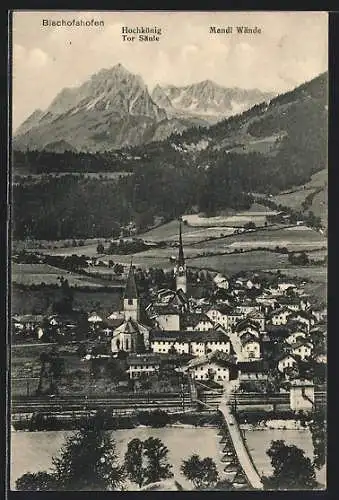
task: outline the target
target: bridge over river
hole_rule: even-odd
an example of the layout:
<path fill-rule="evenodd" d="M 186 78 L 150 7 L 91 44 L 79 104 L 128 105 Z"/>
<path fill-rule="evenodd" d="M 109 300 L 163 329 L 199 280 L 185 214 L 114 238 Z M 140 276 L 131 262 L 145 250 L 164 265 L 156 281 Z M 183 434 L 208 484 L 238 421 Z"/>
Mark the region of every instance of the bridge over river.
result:
<path fill-rule="evenodd" d="M 223 456 L 221 460 L 225 465 L 224 473 L 234 486 L 247 487 L 257 490 L 262 490 L 264 487 L 260 476 L 254 464 L 250 454 L 238 423 L 231 410 L 231 396 L 236 386 L 237 381 L 233 381 L 225 383 L 225 389 L 218 407 L 219 412 L 223 416 L 223 420 L 219 434 L 221 438 L 220 443 L 223 447 L 222 452 Z M 200 401 L 203 406 L 210 407 L 207 403 Z"/>

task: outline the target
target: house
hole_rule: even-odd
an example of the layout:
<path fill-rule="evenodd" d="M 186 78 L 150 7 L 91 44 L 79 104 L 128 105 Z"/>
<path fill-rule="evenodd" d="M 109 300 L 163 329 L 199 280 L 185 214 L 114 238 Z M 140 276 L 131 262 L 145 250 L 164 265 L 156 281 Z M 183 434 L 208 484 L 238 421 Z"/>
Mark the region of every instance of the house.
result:
<path fill-rule="evenodd" d="M 246 316 L 242 313 L 240 313 L 238 312 L 234 311 L 228 315 L 228 331 L 233 331 L 236 325 L 239 321 L 245 317 Z"/>
<path fill-rule="evenodd" d="M 111 340 L 111 352 L 117 352 L 121 350 L 132 353 L 139 352 L 143 352 L 144 350 L 149 348 L 149 333 L 150 329 L 136 320 L 130 318 L 126 320 L 119 326 L 114 330 L 112 339 Z"/>
<path fill-rule="evenodd" d="M 283 296 L 278 298 L 278 302 L 281 307 L 285 307 L 290 310 L 294 312 L 300 311 L 301 307 L 301 302 L 299 298 L 295 297 L 289 297 Z"/>
<path fill-rule="evenodd" d="M 219 351 L 227 354 L 231 354 L 232 348 L 229 337 L 222 332 L 214 330 L 206 332 L 187 331 L 169 332 L 153 331 L 151 334 L 151 339 L 150 343 L 153 353 L 170 353 L 174 350 L 180 354 L 190 354 L 194 356 L 202 356 L 208 353 Z"/>
<path fill-rule="evenodd" d="M 300 340 L 291 345 L 291 349 L 293 354 L 299 356 L 301 359 L 303 361 L 307 359 L 311 356 L 313 348 L 313 347 L 312 343 L 311 343 L 306 340 Z"/>
<path fill-rule="evenodd" d="M 291 410 L 296 411 L 314 411 L 315 401 L 314 385 L 312 381 L 306 380 L 294 380 L 291 382 L 290 393 L 290 406 Z"/>
<path fill-rule="evenodd" d="M 296 290 L 297 288 L 297 286 L 293 283 L 284 281 L 280 281 L 277 285 L 277 288 L 279 292 L 283 292 L 285 293 L 289 290 Z"/>
<path fill-rule="evenodd" d="M 292 313 L 288 308 L 284 307 L 276 310 L 271 313 L 269 317 L 272 324 L 276 326 L 285 325 L 286 325 L 288 318 Z"/>
<path fill-rule="evenodd" d="M 259 338 L 259 328 L 258 324 L 247 318 L 246 318 L 239 321 L 234 328 L 234 332 L 237 333 L 238 337 L 241 338 L 244 334 L 248 333 L 253 335 L 258 338 Z"/>
<path fill-rule="evenodd" d="M 214 324 L 219 324 L 227 330 L 228 330 L 229 326 L 228 321 L 229 316 L 233 314 L 233 308 L 230 307 L 225 305 L 220 305 L 212 307 L 211 308 L 207 310 L 206 314 Z"/>
<path fill-rule="evenodd" d="M 226 291 L 229 287 L 229 279 L 227 278 L 223 275 L 219 273 L 213 278 L 213 281 L 217 287 L 218 288 L 226 289 Z"/>
<path fill-rule="evenodd" d="M 207 331 L 213 328 L 214 324 L 210 319 L 208 315 L 202 313 L 200 314 L 185 314 L 182 321 L 184 326 L 185 330 L 190 331 Z"/>
<path fill-rule="evenodd" d="M 188 373 L 193 379 L 198 380 L 212 380 L 216 382 L 226 381 L 230 381 L 230 373 L 234 365 L 234 359 L 230 357 L 231 358 L 225 359 L 220 359 L 212 353 L 198 358 L 195 358 L 190 361 L 181 369 L 184 373 Z"/>
<path fill-rule="evenodd" d="M 308 332 L 310 331 L 312 326 L 315 324 L 316 320 L 315 316 L 310 312 L 308 311 L 298 311 L 300 312 L 292 313 L 292 314 L 289 319 L 297 321 L 305 324 Z"/>
<path fill-rule="evenodd" d="M 292 332 L 291 334 L 287 336 L 285 340 L 288 344 L 292 345 L 296 343 L 301 340 L 305 340 L 306 338 L 306 333 L 302 331 L 295 331 L 297 332 Z"/>
<path fill-rule="evenodd" d="M 260 306 L 256 303 L 250 302 L 249 303 L 243 302 L 243 303 L 237 306 L 236 305 L 235 311 L 241 314 L 246 315 L 254 311 L 258 311 L 260 310 Z"/>
<path fill-rule="evenodd" d="M 163 305 L 168 304 L 175 294 L 175 291 L 168 289 L 160 289 L 159 291 L 158 289 L 157 295 L 155 300 L 155 304 L 159 305 Z"/>
<path fill-rule="evenodd" d="M 153 353 L 146 354 L 139 354 L 131 355 L 126 359 L 128 367 L 127 371 L 130 379 L 135 379 L 139 377 L 144 374 L 149 375 L 154 373 L 159 372 L 161 363 L 161 358 Z"/>
<path fill-rule="evenodd" d="M 93 325 L 95 325 L 102 322 L 103 320 L 104 319 L 95 312 L 92 312 L 88 317 L 88 322 Z"/>
<path fill-rule="evenodd" d="M 261 306 L 260 310 L 262 310 L 267 313 L 271 308 L 275 308 L 276 307 L 278 303 L 277 298 L 267 293 L 263 293 L 263 294 L 257 297 L 256 298 L 256 302 Z"/>
<path fill-rule="evenodd" d="M 254 359 L 261 359 L 261 350 L 260 343 L 258 339 L 255 335 L 249 333 L 245 333 L 240 339 L 241 347 L 242 360 L 244 361 Z"/>
<path fill-rule="evenodd" d="M 316 319 L 316 321 L 320 322 L 325 318 L 327 317 L 327 308 L 323 306 L 313 307 L 312 310 L 313 315 Z"/>
<path fill-rule="evenodd" d="M 297 365 L 298 364 L 297 360 L 294 356 L 289 353 L 283 353 L 282 355 L 278 357 L 277 362 L 277 368 L 279 372 L 284 373 L 284 371 L 288 368 L 292 368 L 292 367 Z"/>
<path fill-rule="evenodd" d="M 293 319 L 290 317 L 285 325 L 288 330 L 288 331 L 293 332 L 302 331 L 306 333 L 310 333 L 308 331 L 308 327 L 306 323 L 298 320 Z"/>
<path fill-rule="evenodd" d="M 153 305 L 152 308 L 147 310 L 148 317 L 156 324 L 158 329 L 169 331 L 176 331 L 180 330 L 180 317 L 179 313 L 173 306 L 167 305 Z"/>
<path fill-rule="evenodd" d="M 260 360 L 260 361 L 237 362 L 237 366 L 238 371 L 238 377 L 240 382 L 256 380 L 264 380 L 262 381 L 268 380 L 268 372 L 269 370 L 268 363 Z"/>
<path fill-rule="evenodd" d="M 261 332 L 265 332 L 266 327 L 266 323 L 265 314 L 260 311 L 256 310 L 251 312 L 246 316 L 246 319 L 248 319 L 259 327 L 259 331 Z"/>

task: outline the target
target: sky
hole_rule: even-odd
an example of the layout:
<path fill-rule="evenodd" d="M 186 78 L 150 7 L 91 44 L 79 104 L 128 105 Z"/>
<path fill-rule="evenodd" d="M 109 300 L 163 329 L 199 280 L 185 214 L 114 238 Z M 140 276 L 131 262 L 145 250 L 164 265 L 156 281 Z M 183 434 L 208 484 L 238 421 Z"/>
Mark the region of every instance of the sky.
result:
<path fill-rule="evenodd" d="M 109 68 L 119 63 L 131 72 L 141 75 L 151 91 L 155 84 L 185 85 L 209 79 L 226 87 L 257 88 L 263 91 L 285 92 L 327 70 L 328 64 L 328 15 L 324 12 L 161 12 L 152 11 L 143 12 L 20 11 L 13 14 L 12 57 L 12 118 L 14 131 L 35 109 L 46 109 L 61 89 L 79 85 L 102 68 Z M 121 30 L 124 25 L 130 28 L 141 27 L 157 27 L 163 29 L 159 42 L 122 41 Z M 51 27 L 42 25 L 42 19 L 57 20 L 89 20 L 104 21 L 104 26 L 78 27 Z M 261 34 L 237 34 L 236 26 L 259 27 Z M 210 34 L 210 26 L 223 27 L 233 26 L 233 34 Z"/>

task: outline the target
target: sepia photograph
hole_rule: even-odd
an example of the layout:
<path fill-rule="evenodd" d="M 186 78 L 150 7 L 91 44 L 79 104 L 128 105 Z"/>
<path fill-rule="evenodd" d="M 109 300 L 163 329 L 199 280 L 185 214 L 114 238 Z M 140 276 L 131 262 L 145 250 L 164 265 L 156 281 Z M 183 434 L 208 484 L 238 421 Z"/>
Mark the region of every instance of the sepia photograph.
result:
<path fill-rule="evenodd" d="M 18 10 L 10 13 L 11 187 L 9 325 L 10 331 L 9 486 L 12 491 L 257 491 L 326 490 L 327 434 L 328 79 L 328 13 L 319 11 L 56 11 Z"/>

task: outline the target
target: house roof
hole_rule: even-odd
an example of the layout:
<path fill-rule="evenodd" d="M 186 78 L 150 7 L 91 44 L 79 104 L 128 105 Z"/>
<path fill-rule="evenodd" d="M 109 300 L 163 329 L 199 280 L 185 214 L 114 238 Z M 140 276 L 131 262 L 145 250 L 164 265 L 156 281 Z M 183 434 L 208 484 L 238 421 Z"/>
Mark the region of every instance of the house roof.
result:
<path fill-rule="evenodd" d="M 158 355 L 153 353 L 149 353 L 151 354 L 130 355 L 127 359 L 126 361 L 129 366 L 134 365 L 148 365 L 152 364 L 154 365 L 158 365 L 162 362 L 162 358 Z"/>
<path fill-rule="evenodd" d="M 136 284 L 135 279 L 133 267 L 131 262 L 128 275 L 125 289 L 124 294 L 124 299 L 134 299 L 138 298 L 138 293 Z"/>
<path fill-rule="evenodd" d="M 215 310 L 216 310 L 222 314 L 223 315 L 228 315 L 232 313 L 233 312 L 233 308 L 225 304 L 221 305 L 217 305 L 210 307 L 208 311 Z"/>
<path fill-rule="evenodd" d="M 247 327 L 251 327 L 256 331 L 258 331 L 258 324 L 252 321 L 248 318 L 244 318 L 237 323 L 235 327 L 236 332 L 239 332 Z"/>
<path fill-rule="evenodd" d="M 169 331 L 153 330 L 151 333 L 151 338 L 153 341 L 188 342 L 205 342 L 205 343 L 213 341 L 218 342 L 229 342 L 229 337 L 222 332 L 212 329 L 208 331 Z"/>
<path fill-rule="evenodd" d="M 249 343 L 252 342 L 260 343 L 258 339 L 255 335 L 249 333 L 245 333 L 242 337 L 241 335 L 240 341 L 242 345 L 243 346 L 244 346 Z"/>
<path fill-rule="evenodd" d="M 298 341 L 291 346 L 291 347 L 293 350 L 302 346 L 310 347 L 312 350 L 313 346 L 310 342 L 305 339 L 303 340 Z"/>
<path fill-rule="evenodd" d="M 193 327 L 197 326 L 200 322 L 207 322 L 213 324 L 210 319 L 206 314 L 202 313 L 197 313 L 193 314 L 185 314 L 183 318 L 183 323 L 188 326 L 193 326 Z"/>
<path fill-rule="evenodd" d="M 297 360 L 297 359 L 292 353 L 288 352 L 283 352 L 285 353 L 282 353 L 278 356 L 275 359 L 276 362 L 278 362 L 284 359 L 289 358 L 293 358 L 296 362 Z"/>
<path fill-rule="evenodd" d="M 142 333 L 142 331 L 141 330 L 146 328 L 145 326 L 131 318 L 129 318 L 126 322 L 126 320 L 121 323 L 122 324 L 115 329 L 118 330 L 118 333 L 124 333 L 129 334 L 138 333 Z"/>
<path fill-rule="evenodd" d="M 272 312 L 269 316 L 271 318 L 277 315 L 281 314 L 285 312 L 291 315 L 293 314 L 288 308 L 284 306 L 285 307 L 281 307 L 273 311 Z"/>
<path fill-rule="evenodd" d="M 178 315 L 178 312 L 173 306 L 166 304 L 163 305 L 157 304 L 153 306 L 152 311 L 157 315 Z"/>
<path fill-rule="evenodd" d="M 310 312 L 308 311 L 304 311 L 303 310 L 296 312 L 292 313 L 291 318 L 296 318 L 300 317 L 308 320 L 313 319 L 315 319 L 314 315 Z"/>
<path fill-rule="evenodd" d="M 215 363 L 216 364 L 223 367 L 228 367 L 231 365 L 235 365 L 236 361 L 234 356 L 225 354 L 213 353 L 208 353 L 208 354 L 194 358 L 187 363 L 187 368 L 191 368 L 205 364 Z"/>
<path fill-rule="evenodd" d="M 240 362 L 236 363 L 239 370 L 244 373 L 250 373 L 267 372 L 269 368 L 269 365 L 267 361 L 265 361 L 259 360 L 261 361 L 256 361 Z"/>
<path fill-rule="evenodd" d="M 260 311 L 256 310 L 255 310 L 248 312 L 247 318 L 252 319 L 261 319 L 265 318 L 265 314 Z"/>

